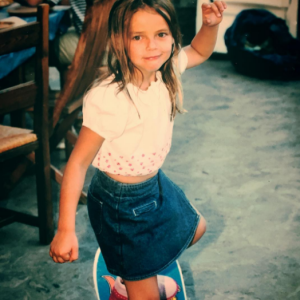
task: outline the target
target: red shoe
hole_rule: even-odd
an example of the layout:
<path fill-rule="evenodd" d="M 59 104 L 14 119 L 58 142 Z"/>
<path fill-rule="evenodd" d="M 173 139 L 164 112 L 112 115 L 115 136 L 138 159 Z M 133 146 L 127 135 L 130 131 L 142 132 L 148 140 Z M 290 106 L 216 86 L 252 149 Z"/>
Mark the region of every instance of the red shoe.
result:
<path fill-rule="evenodd" d="M 172 300 L 176 295 L 179 290 L 179 286 L 177 284 L 175 280 L 170 277 L 166 276 L 158 275 L 157 278 L 159 291 L 161 300 Z M 128 297 L 125 285 L 122 282 L 120 277 L 117 277 L 109 299 L 110 300 L 128 300 Z"/>

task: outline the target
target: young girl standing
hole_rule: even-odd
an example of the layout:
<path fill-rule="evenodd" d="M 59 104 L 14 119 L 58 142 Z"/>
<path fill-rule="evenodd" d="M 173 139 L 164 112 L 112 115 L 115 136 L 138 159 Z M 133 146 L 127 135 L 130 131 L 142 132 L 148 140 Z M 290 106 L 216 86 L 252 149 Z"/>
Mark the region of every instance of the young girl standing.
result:
<path fill-rule="evenodd" d="M 62 263 L 76 260 L 78 256 L 78 242 L 75 233 L 75 218 L 77 205 L 87 169 L 91 162 L 97 168 L 88 191 L 88 210 L 91 223 L 109 271 L 123 279 L 130 300 L 151 299 L 159 299 L 157 274 L 175 260 L 185 249 L 199 240 L 205 231 L 206 224 L 204 219 L 190 203 L 181 189 L 166 176 L 160 168 L 170 150 L 174 120 L 177 111 L 183 113 L 180 77 L 184 70 L 198 65 L 208 59 L 214 48 L 219 24 L 226 6 L 222 0 L 202 5 L 203 25 L 189 46 L 180 49 L 180 34 L 174 8 L 169 0 L 123 0 L 114 2 L 109 18 L 108 72 L 99 79 L 85 96 L 83 108 L 83 124 L 76 145 L 66 166 L 61 190 L 58 229 L 50 247 L 50 255 L 55 262 Z"/>

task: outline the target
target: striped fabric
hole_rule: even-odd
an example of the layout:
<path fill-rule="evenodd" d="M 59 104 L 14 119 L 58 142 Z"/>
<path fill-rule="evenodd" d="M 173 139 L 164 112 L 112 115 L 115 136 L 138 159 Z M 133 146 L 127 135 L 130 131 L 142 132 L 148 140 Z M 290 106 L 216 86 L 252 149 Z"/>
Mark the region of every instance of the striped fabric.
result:
<path fill-rule="evenodd" d="M 73 23 L 78 34 L 80 34 L 82 30 L 82 25 L 84 21 L 86 6 L 86 1 L 84 0 L 69 0 L 71 6 L 71 10 L 73 18 Z M 52 6 L 58 4 L 62 1 L 60 0 L 47 0 L 46 2 L 50 4 Z"/>
<path fill-rule="evenodd" d="M 80 34 L 82 30 L 82 26 L 84 21 L 86 6 L 86 1 L 84 0 L 70 0 L 72 15 L 73 13 L 73 23 L 77 32 Z"/>

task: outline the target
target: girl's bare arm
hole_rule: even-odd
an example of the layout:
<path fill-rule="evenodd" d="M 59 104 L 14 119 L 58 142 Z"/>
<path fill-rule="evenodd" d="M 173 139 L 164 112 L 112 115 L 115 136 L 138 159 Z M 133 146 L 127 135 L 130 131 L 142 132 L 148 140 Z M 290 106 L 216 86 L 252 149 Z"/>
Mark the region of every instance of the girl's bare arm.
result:
<path fill-rule="evenodd" d="M 76 209 L 83 186 L 87 169 L 102 145 L 104 138 L 95 133 L 84 125 L 81 130 L 75 147 L 71 154 L 65 170 L 61 187 L 60 200 L 59 215 L 58 230 L 75 230 L 75 221 Z"/>
<path fill-rule="evenodd" d="M 63 263 L 63 262 L 76 260 L 78 257 L 78 244 L 75 232 L 75 220 L 77 204 L 83 187 L 87 169 L 96 155 L 105 139 L 88 128 L 83 126 L 81 130 L 77 141 L 66 166 L 61 187 L 59 210 L 58 230 L 50 246 L 50 255 L 55 262 Z"/>
<path fill-rule="evenodd" d="M 202 4 L 202 10 L 203 24 L 201 28 L 192 41 L 190 45 L 183 47 L 188 57 L 188 62 L 187 69 L 194 67 L 202 63 L 209 58 L 213 51 L 216 42 L 218 30 L 218 25 L 222 20 L 222 16 L 223 12 L 226 8 L 226 3 L 223 1 L 214 1 L 213 3 L 207 4 Z"/>

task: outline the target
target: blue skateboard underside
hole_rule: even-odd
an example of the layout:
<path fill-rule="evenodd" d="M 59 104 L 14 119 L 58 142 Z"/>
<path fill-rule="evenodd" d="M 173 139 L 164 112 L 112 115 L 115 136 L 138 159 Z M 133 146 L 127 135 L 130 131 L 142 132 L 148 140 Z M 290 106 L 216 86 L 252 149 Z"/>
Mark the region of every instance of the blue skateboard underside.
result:
<path fill-rule="evenodd" d="M 111 290 L 114 284 L 115 276 L 109 273 L 106 267 L 103 257 L 99 248 L 98 249 L 95 256 L 93 273 L 95 289 L 97 294 L 98 300 L 108 300 L 110 295 Z M 186 300 L 186 295 L 184 283 L 180 266 L 177 260 L 161 272 L 158 274 L 171 277 L 175 280 L 180 288 L 180 290 L 174 299 L 179 300 Z"/>

